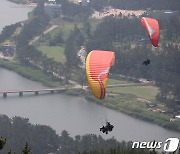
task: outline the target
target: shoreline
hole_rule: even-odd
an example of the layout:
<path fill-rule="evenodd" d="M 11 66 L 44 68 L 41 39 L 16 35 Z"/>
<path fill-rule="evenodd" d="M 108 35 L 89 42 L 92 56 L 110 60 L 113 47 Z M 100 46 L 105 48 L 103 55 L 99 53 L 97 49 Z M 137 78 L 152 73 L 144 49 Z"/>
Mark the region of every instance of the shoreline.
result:
<path fill-rule="evenodd" d="M 7 1 L 17 4 L 24 4 L 22 5 L 27 4 L 27 0 L 7 0 Z"/>
<path fill-rule="evenodd" d="M 52 87 L 56 87 L 58 84 L 58 86 L 62 86 L 64 84 L 60 84 L 60 82 L 54 81 L 51 80 L 51 76 L 47 76 L 49 75 L 43 73 L 43 72 L 39 70 L 33 69 L 30 67 L 25 66 L 18 63 L 6 61 L 7 60 L 0 59 L 0 67 L 8 70 L 13 71 L 25 78 L 30 80 L 33 81 L 39 82 L 46 86 Z"/>
<path fill-rule="evenodd" d="M 128 110 L 122 107 L 118 108 L 117 108 L 110 103 L 111 102 L 115 102 L 117 101 L 115 97 L 109 97 L 106 99 L 105 100 L 103 104 L 102 103 L 102 102 L 94 98 L 87 92 L 86 93 L 83 89 L 79 89 L 77 90 L 67 90 L 64 92 L 61 93 L 63 94 L 73 96 L 81 97 L 82 96 L 87 100 L 98 104 L 121 113 L 125 114 L 137 119 L 154 124 L 155 124 L 164 128 L 171 131 L 180 132 L 180 131 L 179 127 L 175 128 L 170 128 L 169 125 L 172 124 L 172 123 L 162 119 L 162 117 L 158 119 L 156 119 L 158 116 L 153 117 L 153 116 L 142 114 L 144 113 L 139 113 L 132 110 Z M 57 84 L 57 82 L 51 82 L 51 76 L 50 78 L 46 78 L 48 75 L 43 74 L 41 71 L 33 69 L 32 68 L 23 66 L 17 63 L 14 63 L 0 59 L 0 67 L 8 70 L 13 71 L 25 78 L 34 81 L 39 82 L 45 85 L 45 86 L 54 87 L 58 87 Z M 39 74 L 35 76 L 33 74 Z M 41 77 L 38 76 L 41 75 Z"/>
<path fill-rule="evenodd" d="M 33 8 L 37 7 L 37 3 L 31 3 L 26 0 L 18 0 L 20 1 L 16 0 L 6 0 L 8 1 L 16 4 L 23 5 L 25 7 L 29 7 L 35 9 Z"/>

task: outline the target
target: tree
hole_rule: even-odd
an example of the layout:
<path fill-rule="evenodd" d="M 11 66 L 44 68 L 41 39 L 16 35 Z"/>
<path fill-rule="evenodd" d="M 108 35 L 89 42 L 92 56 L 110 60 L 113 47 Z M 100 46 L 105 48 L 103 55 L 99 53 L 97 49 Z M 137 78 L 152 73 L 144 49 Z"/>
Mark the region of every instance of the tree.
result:
<path fill-rule="evenodd" d="M 74 147 L 73 138 L 69 137 L 69 135 L 67 131 L 63 130 L 60 137 L 60 148 L 59 152 L 64 154 L 68 153 L 66 154 L 70 153 L 73 153 L 74 151 Z"/>
<path fill-rule="evenodd" d="M 22 153 L 22 151 L 21 147 L 26 150 L 31 149 L 28 147 L 31 147 L 32 151 L 33 154 L 42 154 L 46 153 L 55 152 L 59 146 L 59 137 L 53 129 L 48 126 L 36 125 L 34 125 L 30 124 L 28 119 L 27 118 L 13 117 L 12 119 L 6 116 L 0 115 L 0 131 L 3 136 L 6 136 L 7 140 L 6 144 L 5 145 L 2 150 L 2 153 L 4 154 L 8 153 L 10 149 L 12 149 L 14 153 Z M 24 145 L 27 141 L 28 145 L 29 146 Z M 3 143 L 4 143 L 5 138 L 2 139 Z"/>
<path fill-rule="evenodd" d="M 8 154 L 12 154 L 12 153 L 11 149 L 8 153 Z"/>
<path fill-rule="evenodd" d="M 0 35 L 0 42 L 6 41 L 5 40 L 10 38 L 13 34 L 15 32 L 16 28 L 21 26 L 21 24 L 19 23 L 15 23 L 17 24 L 12 24 L 8 26 L 5 26 L 2 31 Z"/>
<path fill-rule="evenodd" d="M 1 151 L 4 147 L 6 143 L 6 138 L 3 138 L 1 135 L 0 140 L 0 149 Z"/>
<path fill-rule="evenodd" d="M 22 153 L 25 154 L 30 154 L 31 152 L 31 150 L 28 145 L 27 142 L 26 143 L 23 149 L 22 148 Z"/>
<path fill-rule="evenodd" d="M 78 69 L 77 79 L 78 77 L 78 82 L 82 87 L 83 89 L 84 85 L 88 84 L 87 83 L 86 74 L 85 69 L 80 69 L 79 71 Z"/>
<path fill-rule="evenodd" d="M 85 21 L 84 23 L 83 21 L 83 29 L 85 33 L 89 38 L 91 34 L 91 25 L 89 21 Z"/>
<path fill-rule="evenodd" d="M 63 43 L 64 43 L 63 36 L 63 35 L 60 31 L 54 38 L 49 41 L 49 46 L 54 46 L 59 45 Z"/>
<path fill-rule="evenodd" d="M 77 58 L 77 54 L 80 49 L 80 48 L 83 44 L 84 40 L 84 38 L 79 28 L 75 25 L 74 27 L 74 31 L 72 31 L 69 37 L 66 42 L 65 51 L 64 51 L 66 58 L 66 62 L 64 66 L 65 67 L 64 71 L 66 72 L 66 83 L 68 83 L 69 78 L 70 80 L 71 74 L 72 74 L 74 69 L 77 68 L 78 68 L 80 61 L 78 56 Z"/>

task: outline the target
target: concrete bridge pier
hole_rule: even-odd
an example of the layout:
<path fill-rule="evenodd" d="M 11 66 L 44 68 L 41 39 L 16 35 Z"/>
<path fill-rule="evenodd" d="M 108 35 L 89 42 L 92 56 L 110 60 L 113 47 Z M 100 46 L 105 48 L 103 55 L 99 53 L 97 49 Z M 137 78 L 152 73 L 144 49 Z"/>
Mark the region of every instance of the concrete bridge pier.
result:
<path fill-rule="evenodd" d="M 3 96 L 3 98 L 7 98 L 7 95 L 12 94 L 17 94 L 20 96 L 18 97 L 22 97 L 24 94 L 25 93 L 33 93 L 35 95 L 39 95 L 40 92 L 47 92 L 53 94 L 57 91 L 58 92 L 67 90 L 67 88 L 47 88 L 45 89 L 32 89 L 22 90 L 24 89 L 18 90 L 0 90 L 0 94 L 4 95 Z M 72 89 L 74 89 L 73 87 Z"/>
<path fill-rule="evenodd" d="M 3 98 L 7 98 L 7 93 L 3 93 Z"/>
<path fill-rule="evenodd" d="M 52 93 L 50 94 L 54 94 L 54 90 L 49 91 Z"/>
<path fill-rule="evenodd" d="M 23 96 L 23 92 L 19 92 L 19 96 L 22 97 Z"/>
<path fill-rule="evenodd" d="M 39 95 L 39 91 L 35 91 L 35 95 Z"/>

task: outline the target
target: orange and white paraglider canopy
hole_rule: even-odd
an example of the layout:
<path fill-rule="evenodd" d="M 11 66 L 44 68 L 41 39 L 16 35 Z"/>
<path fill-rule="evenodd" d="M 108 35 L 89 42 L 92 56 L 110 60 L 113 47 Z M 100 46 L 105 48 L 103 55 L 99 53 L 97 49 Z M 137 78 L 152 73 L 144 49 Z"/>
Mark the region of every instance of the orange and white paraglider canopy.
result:
<path fill-rule="evenodd" d="M 104 99 L 105 97 L 107 81 L 109 75 L 109 71 L 110 67 L 114 64 L 115 60 L 115 56 L 114 52 L 110 51 L 94 50 L 88 54 L 88 55 L 86 59 L 86 74 L 88 82 L 89 85 L 92 92 L 96 98 L 100 99 Z"/>

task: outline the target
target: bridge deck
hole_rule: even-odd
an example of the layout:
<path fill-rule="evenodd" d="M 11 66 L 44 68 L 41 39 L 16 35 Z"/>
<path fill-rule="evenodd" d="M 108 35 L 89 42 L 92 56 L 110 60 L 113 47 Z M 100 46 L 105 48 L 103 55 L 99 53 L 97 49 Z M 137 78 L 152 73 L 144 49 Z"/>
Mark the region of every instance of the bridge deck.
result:
<path fill-rule="evenodd" d="M 0 90 L 0 94 L 7 93 L 13 93 L 28 92 L 39 92 L 54 91 L 62 91 L 70 88 L 48 88 L 46 89 L 24 89 L 16 90 L 18 89 L 14 90 Z"/>
<path fill-rule="evenodd" d="M 57 88 L 53 88 L 37 89 L 21 89 L 17 90 L 19 89 L 11 90 L 0 90 L 0 94 L 7 93 L 12 93 L 27 92 L 39 92 L 54 91 L 61 91 L 69 89 L 78 89 L 81 87 L 61 87 Z M 130 84 L 119 84 L 107 85 L 107 87 L 117 87 L 132 86 L 147 86 L 148 84 L 132 83 L 128 83 Z M 87 89 L 88 87 L 89 86 L 84 86 L 84 89 Z"/>
<path fill-rule="evenodd" d="M 23 96 L 23 93 L 28 92 L 34 92 L 36 96 L 37 95 L 38 95 L 39 92 L 48 92 L 48 91 L 52 93 L 54 93 L 56 91 L 62 91 L 72 89 L 79 89 L 83 87 L 79 86 L 75 86 L 73 87 L 66 87 L 52 88 L 36 89 L 21 89 L 17 90 L 19 89 L 13 90 L 0 90 L 0 94 L 3 94 L 3 97 L 7 97 L 7 94 L 12 93 L 19 93 L 19 96 Z M 109 85 L 106 87 L 117 87 L 132 86 L 147 86 L 148 84 L 131 83 L 130 83 L 128 84 L 119 84 Z M 83 89 L 87 89 L 89 88 L 88 86 L 84 86 Z"/>

